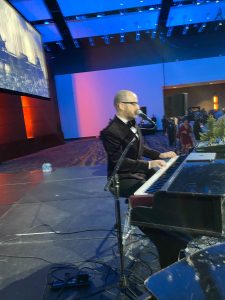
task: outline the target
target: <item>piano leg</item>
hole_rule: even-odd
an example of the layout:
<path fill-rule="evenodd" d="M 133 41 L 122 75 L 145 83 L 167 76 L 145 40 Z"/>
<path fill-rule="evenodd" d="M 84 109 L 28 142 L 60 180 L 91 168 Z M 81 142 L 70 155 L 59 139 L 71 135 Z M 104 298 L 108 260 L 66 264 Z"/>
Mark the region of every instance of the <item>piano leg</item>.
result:
<path fill-rule="evenodd" d="M 188 243 L 192 238 L 189 236 L 185 236 L 185 234 L 174 232 L 164 231 L 159 229 L 143 227 L 139 227 L 145 235 L 146 234 L 155 245 L 158 251 L 161 268 L 164 268 L 172 264 L 178 260 L 179 254 L 181 249 L 185 249 Z"/>

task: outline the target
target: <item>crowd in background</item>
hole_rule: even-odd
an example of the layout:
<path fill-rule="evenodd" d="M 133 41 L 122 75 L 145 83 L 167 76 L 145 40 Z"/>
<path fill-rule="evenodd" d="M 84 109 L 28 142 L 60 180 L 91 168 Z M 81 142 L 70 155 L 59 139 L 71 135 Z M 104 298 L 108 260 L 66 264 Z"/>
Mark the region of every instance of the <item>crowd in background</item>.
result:
<path fill-rule="evenodd" d="M 167 118 L 164 116 L 161 121 L 162 121 L 162 125 L 164 134 L 168 136 L 168 142 L 170 146 L 174 146 L 175 150 L 178 154 L 188 154 L 200 140 L 200 135 L 204 130 L 205 125 L 209 116 L 212 115 L 216 119 L 225 117 L 225 109 L 211 110 L 208 113 L 204 108 L 200 109 L 200 107 L 195 107 L 193 108 L 189 108 L 187 116 L 181 117 L 173 117 Z"/>

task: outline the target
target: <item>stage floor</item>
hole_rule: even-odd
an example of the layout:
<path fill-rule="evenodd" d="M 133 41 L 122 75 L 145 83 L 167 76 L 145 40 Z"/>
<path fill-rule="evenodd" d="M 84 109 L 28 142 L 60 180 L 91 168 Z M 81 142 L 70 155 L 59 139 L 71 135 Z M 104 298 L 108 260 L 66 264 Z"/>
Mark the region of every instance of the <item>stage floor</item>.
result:
<path fill-rule="evenodd" d="M 52 172 L 46 174 L 39 168 L 28 171 L 8 172 L 0 172 L 0 261 L 1 276 L 0 285 L 0 300 L 22 299 L 24 300 L 81 299 L 87 298 L 92 299 L 120 299 L 117 289 L 111 289 L 110 285 L 118 283 L 119 266 L 117 240 L 114 226 L 115 222 L 115 215 L 114 211 L 115 201 L 110 193 L 103 190 L 106 182 L 106 173 L 105 164 L 92 166 L 80 166 L 53 168 Z M 143 290 L 144 277 L 159 270 L 159 264 L 154 246 L 151 244 L 148 249 L 148 259 L 151 263 L 147 269 L 142 267 L 139 275 L 137 269 L 140 265 L 131 267 L 131 263 L 127 258 L 126 265 L 133 286 L 133 291 L 137 296 L 141 294 Z M 78 288 L 77 285 L 70 288 L 64 285 L 68 277 L 74 278 L 78 275 L 89 275 L 88 287 Z M 64 286 L 56 289 L 50 289 L 47 282 L 52 280 L 58 283 L 63 281 Z M 121 208 L 123 221 L 128 206 L 121 198 Z M 126 252 L 130 252 L 130 248 L 125 248 Z M 137 239 L 133 244 L 138 243 Z"/>

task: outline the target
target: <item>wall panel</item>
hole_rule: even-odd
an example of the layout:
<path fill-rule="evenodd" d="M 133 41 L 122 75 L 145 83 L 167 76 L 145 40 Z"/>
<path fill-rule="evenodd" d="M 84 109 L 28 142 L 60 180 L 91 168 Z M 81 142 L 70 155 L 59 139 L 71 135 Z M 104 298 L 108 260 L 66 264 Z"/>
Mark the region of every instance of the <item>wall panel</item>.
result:
<path fill-rule="evenodd" d="M 44 148 L 54 146 L 63 143 L 63 140 L 60 128 L 58 113 L 56 107 L 55 100 L 51 99 L 50 101 L 27 97 L 22 98 L 16 95 L 11 95 L 8 93 L 0 93 L 0 161 L 6 160 L 37 151 Z"/>
<path fill-rule="evenodd" d="M 25 126 L 23 120 L 23 113 L 22 108 L 21 101 L 19 96 L 12 95 L 4 93 L 0 93 L 0 144 L 3 144 L 12 142 L 24 139 L 26 138 L 26 133 Z"/>

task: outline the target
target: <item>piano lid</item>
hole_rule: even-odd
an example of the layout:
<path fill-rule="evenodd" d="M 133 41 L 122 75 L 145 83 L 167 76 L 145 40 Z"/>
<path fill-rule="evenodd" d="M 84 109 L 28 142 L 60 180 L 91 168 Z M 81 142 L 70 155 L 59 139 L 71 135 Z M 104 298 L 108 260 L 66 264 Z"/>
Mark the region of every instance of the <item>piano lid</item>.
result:
<path fill-rule="evenodd" d="M 170 192 L 189 193 L 211 194 L 214 195 L 225 195 L 225 159 L 216 159 L 212 161 L 185 161 L 169 180 L 163 187 L 162 189 Z"/>

